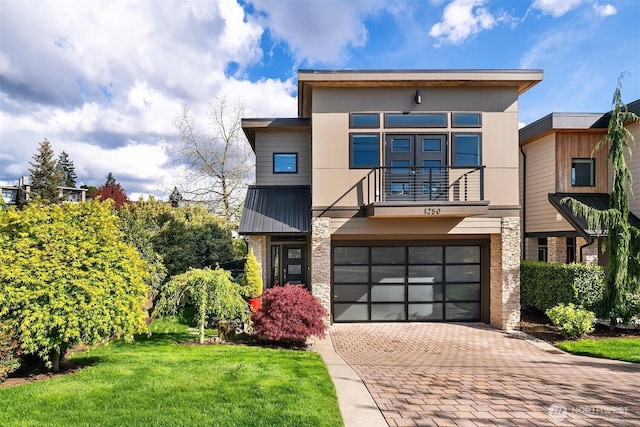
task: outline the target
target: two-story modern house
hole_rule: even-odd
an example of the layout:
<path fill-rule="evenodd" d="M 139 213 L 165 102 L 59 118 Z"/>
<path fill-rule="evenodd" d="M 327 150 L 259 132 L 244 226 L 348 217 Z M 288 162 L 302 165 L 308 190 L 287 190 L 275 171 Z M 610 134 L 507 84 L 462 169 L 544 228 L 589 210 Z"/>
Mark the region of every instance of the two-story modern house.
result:
<path fill-rule="evenodd" d="M 332 322 L 427 321 L 481 321 L 506 330 L 519 327 L 519 271 L 520 253 L 518 97 L 543 79 L 541 70 L 452 70 L 336 71 L 300 70 L 298 74 L 298 118 L 244 119 L 241 125 L 256 155 L 256 185 L 249 187 L 238 232 L 249 236 L 249 244 L 257 256 L 266 286 L 303 282 L 330 312 Z"/>
<path fill-rule="evenodd" d="M 0 186 L 1 194 L 7 206 L 15 206 L 19 204 L 19 200 L 29 200 L 32 185 L 29 176 L 24 176 L 18 180 L 17 186 Z M 66 202 L 75 202 L 86 201 L 87 189 L 62 186 L 58 186 L 58 195 L 61 201 Z"/>
<path fill-rule="evenodd" d="M 600 251 L 605 230 L 590 230 L 583 218 L 576 216 L 568 206 L 560 202 L 565 197 L 570 196 L 590 206 L 603 210 L 608 208 L 612 177 L 607 147 L 594 151 L 595 144 L 606 134 L 611 113 L 552 113 L 525 127 L 520 130 L 521 164 L 521 191 L 523 246 L 523 258 L 542 261 L 563 263 L 576 262 L 604 265 L 608 264 L 608 253 Z M 630 195 L 630 220 L 633 225 L 640 226 L 640 194 L 636 189 L 636 195 Z M 637 189 L 640 182 L 640 155 L 625 156 Z M 640 124 L 631 123 L 626 126 L 636 140 L 640 140 Z M 640 114 L 640 99 L 627 105 L 629 111 Z"/>

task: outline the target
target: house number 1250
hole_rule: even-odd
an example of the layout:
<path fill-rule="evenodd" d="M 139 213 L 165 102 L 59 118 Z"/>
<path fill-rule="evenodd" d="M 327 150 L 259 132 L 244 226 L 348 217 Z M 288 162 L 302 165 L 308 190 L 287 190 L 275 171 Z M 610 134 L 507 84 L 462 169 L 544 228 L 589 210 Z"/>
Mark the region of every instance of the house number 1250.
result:
<path fill-rule="evenodd" d="M 424 210 L 424 214 L 429 215 L 438 215 L 441 213 L 441 209 L 439 208 L 425 208 Z"/>

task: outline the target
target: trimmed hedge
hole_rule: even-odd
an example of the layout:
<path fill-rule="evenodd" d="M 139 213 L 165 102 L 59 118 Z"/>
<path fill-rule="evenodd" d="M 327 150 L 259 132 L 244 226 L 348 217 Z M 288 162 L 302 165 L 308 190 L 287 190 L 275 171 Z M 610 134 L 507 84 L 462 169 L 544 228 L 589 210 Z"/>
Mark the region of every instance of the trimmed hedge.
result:
<path fill-rule="evenodd" d="M 545 311 L 554 307 L 559 304 L 567 304 L 571 303 L 596 312 L 604 291 L 604 270 L 600 266 L 577 264 L 559 264 L 534 261 L 521 261 L 521 307 L 526 308 L 532 308 Z"/>

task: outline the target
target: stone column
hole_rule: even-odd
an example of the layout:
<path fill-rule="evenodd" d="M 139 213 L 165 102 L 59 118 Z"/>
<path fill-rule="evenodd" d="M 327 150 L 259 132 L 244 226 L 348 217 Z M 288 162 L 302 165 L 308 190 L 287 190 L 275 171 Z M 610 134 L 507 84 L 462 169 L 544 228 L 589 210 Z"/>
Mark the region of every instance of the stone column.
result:
<path fill-rule="evenodd" d="M 257 260 L 259 267 L 260 274 L 262 278 L 263 282 L 263 287 L 267 282 L 267 277 L 266 275 L 269 270 L 267 263 L 267 237 L 262 235 L 250 235 L 248 238 L 248 250 L 253 250 L 255 256 Z"/>
<path fill-rule="evenodd" d="M 503 217 L 502 221 L 501 234 L 491 234 L 490 249 L 491 254 L 490 265 L 490 323 L 495 327 L 505 330 L 518 330 L 520 321 L 520 217 Z"/>
<path fill-rule="evenodd" d="M 312 294 L 318 298 L 323 306 L 327 311 L 327 313 L 331 313 L 331 247 L 330 224 L 330 218 L 312 218 L 311 253 L 311 286 Z M 328 325 L 330 322 L 330 317 L 325 320 Z"/>
<path fill-rule="evenodd" d="M 548 259 L 548 263 L 565 263 L 566 259 L 566 238 L 560 237 L 547 237 Z"/>
<path fill-rule="evenodd" d="M 598 265 L 599 261 L 599 243 L 596 238 L 591 245 L 583 246 L 588 243 L 587 240 L 581 237 L 576 238 L 576 262 L 580 262 L 583 264 Z"/>

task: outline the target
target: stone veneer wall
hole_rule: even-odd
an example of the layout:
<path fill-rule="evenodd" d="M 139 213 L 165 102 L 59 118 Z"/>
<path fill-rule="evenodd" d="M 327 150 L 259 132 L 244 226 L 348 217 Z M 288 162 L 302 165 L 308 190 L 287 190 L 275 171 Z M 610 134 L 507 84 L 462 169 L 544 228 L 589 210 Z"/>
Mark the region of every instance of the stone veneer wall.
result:
<path fill-rule="evenodd" d="M 331 246 L 330 223 L 330 218 L 312 218 L 312 224 L 311 247 L 311 278 L 312 294 L 318 298 L 323 306 L 327 311 L 327 313 L 331 313 Z M 327 317 L 326 324 L 330 323 L 330 317 Z"/>
<path fill-rule="evenodd" d="M 518 330 L 520 326 L 520 253 L 521 249 L 520 238 L 520 217 L 504 217 L 502 219 L 501 234 L 492 234 L 490 240 L 490 323 L 495 327 L 505 330 Z"/>
<path fill-rule="evenodd" d="M 595 265 L 599 264 L 599 243 L 597 239 L 590 245 L 584 247 L 581 252 L 581 247 L 586 244 L 587 244 L 587 240 L 579 236 L 576 240 L 576 261 L 584 264 Z"/>
<path fill-rule="evenodd" d="M 562 237 L 550 237 L 547 239 L 548 257 L 548 263 L 565 263 L 566 259 L 566 238 Z"/>
<path fill-rule="evenodd" d="M 248 238 L 248 248 L 249 250 L 253 249 L 254 254 L 256 257 L 259 266 L 259 270 L 263 280 L 263 286 L 265 286 L 267 282 L 267 278 L 266 275 L 268 270 L 267 265 L 267 258 L 266 260 L 267 252 L 267 237 L 259 235 L 249 235 Z"/>

